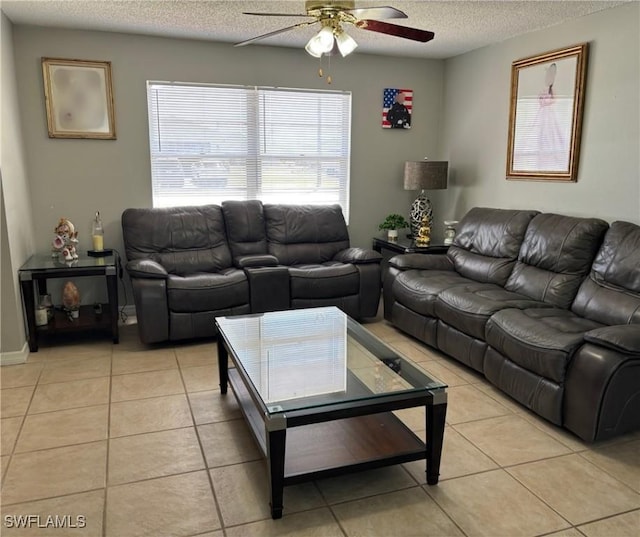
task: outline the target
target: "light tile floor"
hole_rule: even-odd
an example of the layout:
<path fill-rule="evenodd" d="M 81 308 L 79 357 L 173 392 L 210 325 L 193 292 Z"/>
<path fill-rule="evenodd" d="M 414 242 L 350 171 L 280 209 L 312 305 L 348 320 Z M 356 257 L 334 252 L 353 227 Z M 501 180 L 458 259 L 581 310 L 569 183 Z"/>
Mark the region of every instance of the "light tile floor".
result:
<path fill-rule="evenodd" d="M 231 394 L 223 398 L 219 393 L 215 341 L 148 347 L 138 342 L 135 325 L 123 327 L 119 346 L 100 340 L 45 347 L 31 355 L 27 364 L 0 368 L 1 390 L 2 536 L 185 536 L 217 537 L 264 536 L 496 536 L 635 537 L 640 534 L 640 433 L 589 446 L 571 434 L 544 422 L 488 384 L 480 375 L 405 335 L 382 320 L 366 324 L 367 328 L 451 387 L 440 481 L 438 486 L 426 486 L 423 461 L 285 488 L 285 518 L 274 522 L 269 515 L 265 465 Z M 49 516 L 83 516 L 87 527 L 64 530 L 52 528 L 8 528 L 6 515 L 39 515 L 43 525 Z M 398 413 L 417 434 L 424 435 L 424 412 L 414 409 Z"/>

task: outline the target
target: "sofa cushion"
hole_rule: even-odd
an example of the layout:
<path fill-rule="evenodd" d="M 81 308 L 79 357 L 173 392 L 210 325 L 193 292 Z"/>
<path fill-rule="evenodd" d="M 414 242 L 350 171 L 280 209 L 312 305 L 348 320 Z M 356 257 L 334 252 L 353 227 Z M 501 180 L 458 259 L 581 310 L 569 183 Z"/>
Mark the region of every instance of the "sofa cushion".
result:
<path fill-rule="evenodd" d="M 526 310 L 514 309 L 505 309 L 494 314 L 488 321 L 486 327 L 486 342 L 500 353 L 527 370 L 559 383 L 563 382 L 568 364 L 573 354 L 583 343 L 585 333 L 602 325 L 576 315 L 570 311 L 558 308 L 535 308 Z"/>
<path fill-rule="evenodd" d="M 339 205 L 324 206 L 302 205 L 282 205 L 264 204 L 264 211 L 268 244 L 268 253 L 277 257 L 280 263 L 285 265 L 312 264 L 321 264 L 331 260 L 339 251 L 349 248 L 349 238 L 345 220 Z"/>
<path fill-rule="evenodd" d="M 329 262 L 322 264 L 312 264 L 296 265 L 289 268 L 291 295 L 291 299 L 306 298 L 335 298 L 350 295 L 357 295 L 359 291 L 359 272 L 354 265 L 335 262 Z"/>
<path fill-rule="evenodd" d="M 408 270 L 397 275 L 392 285 L 392 295 L 395 300 L 407 308 L 417 313 L 434 317 L 436 316 L 434 303 L 440 293 L 454 286 L 460 286 L 473 283 L 472 280 L 463 277 L 454 271 L 441 270 Z"/>
<path fill-rule="evenodd" d="M 167 281 L 168 305 L 170 311 L 177 312 L 197 312 L 221 310 L 249 303 L 249 287 L 244 271 L 236 269 L 227 269 L 219 273 L 197 273 L 186 276 L 170 275 Z"/>
<path fill-rule="evenodd" d="M 554 214 L 539 214 L 533 218 L 527 229 L 517 262 L 505 286 L 509 290 L 522 294 L 550 305 L 568 309 L 573 301 L 580 285 L 589 270 L 609 224 L 602 220 L 590 218 L 578 218 Z"/>
<path fill-rule="evenodd" d="M 239 201 L 231 200 L 222 202 L 221 206 L 224 217 L 227 236 L 232 255 L 234 259 L 241 256 L 267 254 L 267 246 L 265 224 L 262 202 L 255 200 Z"/>
<path fill-rule="evenodd" d="M 164 267 L 169 274 L 184 275 L 201 272 L 213 272 L 222 270 L 232 266 L 231 254 L 227 243 L 224 220 L 221 209 L 218 205 L 206 205 L 195 207 L 181 207 L 142 209 L 128 209 L 123 212 L 122 219 L 123 236 L 128 261 L 145 258 L 155 261 Z"/>
<path fill-rule="evenodd" d="M 503 309 L 515 308 L 520 309 L 531 307 L 544 307 L 544 303 L 533 300 L 523 295 L 506 290 L 502 287 L 492 284 L 475 283 L 467 285 L 455 287 L 445 290 L 439 294 L 435 303 L 435 313 L 438 318 L 466 334 L 482 340 L 485 338 L 485 327 L 488 320 L 494 313 Z"/>
<path fill-rule="evenodd" d="M 628 324 L 640 324 L 640 226 L 626 222 L 618 221 L 611 224 L 592 266 L 590 277 L 582 283 L 571 309 L 577 314 L 605 324 L 613 325 Z"/>
<path fill-rule="evenodd" d="M 519 252 L 521 244 L 530 221 L 538 212 L 532 211 L 474 208 L 469 211 L 460 222 L 452 245 L 446 253 L 453 262 L 456 271 L 467 278 L 484 283 L 493 283 L 504 286 L 512 270 Z"/>

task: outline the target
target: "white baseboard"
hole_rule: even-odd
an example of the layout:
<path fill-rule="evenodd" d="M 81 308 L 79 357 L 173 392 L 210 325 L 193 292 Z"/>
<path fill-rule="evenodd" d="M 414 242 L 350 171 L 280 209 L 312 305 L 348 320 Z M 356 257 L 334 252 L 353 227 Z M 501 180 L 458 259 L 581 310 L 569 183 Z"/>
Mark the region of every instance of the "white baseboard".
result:
<path fill-rule="evenodd" d="M 29 350 L 27 342 L 25 342 L 22 349 L 18 351 L 0 353 L 0 366 L 10 365 L 21 364 L 26 362 L 29 355 Z"/>

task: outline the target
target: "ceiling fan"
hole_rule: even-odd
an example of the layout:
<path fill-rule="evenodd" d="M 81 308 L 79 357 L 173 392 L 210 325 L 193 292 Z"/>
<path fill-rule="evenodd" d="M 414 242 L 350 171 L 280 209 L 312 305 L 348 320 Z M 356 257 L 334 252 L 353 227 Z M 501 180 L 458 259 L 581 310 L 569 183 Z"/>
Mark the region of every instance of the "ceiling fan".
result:
<path fill-rule="evenodd" d="M 246 40 L 234 45 L 244 46 L 266 38 L 298 28 L 320 23 L 321 30 L 310 39 L 304 49 L 311 55 L 319 58 L 325 55 L 332 55 L 338 53 L 345 57 L 356 49 L 358 43 L 341 28 L 343 24 L 352 25 L 360 29 L 394 36 L 421 42 L 428 42 L 434 38 L 434 32 L 383 22 L 377 19 L 393 19 L 408 18 L 405 13 L 391 6 L 360 8 L 355 8 L 355 0 L 307 0 L 305 4 L 306 14 L 278 13 L 264 13 L 246 12 L 242 14 L 249 15 L 285 17 L 308 17 L 314 20 L 305 21 Z"/>

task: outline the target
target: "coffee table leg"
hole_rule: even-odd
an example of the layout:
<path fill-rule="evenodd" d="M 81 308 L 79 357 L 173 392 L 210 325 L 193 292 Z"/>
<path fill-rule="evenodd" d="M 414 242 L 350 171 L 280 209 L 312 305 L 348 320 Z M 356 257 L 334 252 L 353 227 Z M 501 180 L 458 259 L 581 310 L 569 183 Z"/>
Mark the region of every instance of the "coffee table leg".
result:
<path fill-rule="evenodd" d="M 267 457 L 269 474 L 271 515 L 273 519 L 277 519 L 282 518 L 283 508 L 284 470 L 285 462 L 286 428 L 281 430 L 267 431 L 268 437 L 268 450 Z"/>
<path fill-rule="evenodd" d="M 220 388 L 222 394 L 226 394 L 228 385 L 228 353 L 223 341 L 222 337 L 219 333 L 217 341 L 218 358 L 219 372 Z"/>
<path fill-rule="evenodd" d="M 438 483 L 442 449 L 444 436 L 447 401 L 447 393 L 444 390 L 433 393 L 433 401 L 427 404 L 426 409 L 426 426 L 427 434 L 426 449 L 427 467 L 426 471 L 427 475 L 427 484 L 434 485 Z"/>

